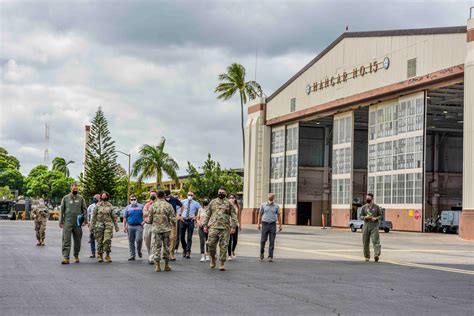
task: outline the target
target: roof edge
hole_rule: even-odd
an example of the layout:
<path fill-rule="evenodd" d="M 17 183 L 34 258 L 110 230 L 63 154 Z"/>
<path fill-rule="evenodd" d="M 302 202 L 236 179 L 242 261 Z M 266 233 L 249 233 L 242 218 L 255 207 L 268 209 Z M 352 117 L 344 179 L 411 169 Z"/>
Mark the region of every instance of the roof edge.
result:
<path fill-rule="evenodd" d="M 267 98 L 267 103 L 270 101 L 294 81 L 302 74 L 312 66 L 324 56 L 341 41 L 346 38 L 380 37 L 389 36 L 398 36 L 421 35 L 455 34 L 456 33 L 467 33 L 467 26 L 453 26 L 451 27 L 443 27 L 427 28 L 409 29 L 387 30 L 356 32 L 344 32 L 314 58 Z"/>

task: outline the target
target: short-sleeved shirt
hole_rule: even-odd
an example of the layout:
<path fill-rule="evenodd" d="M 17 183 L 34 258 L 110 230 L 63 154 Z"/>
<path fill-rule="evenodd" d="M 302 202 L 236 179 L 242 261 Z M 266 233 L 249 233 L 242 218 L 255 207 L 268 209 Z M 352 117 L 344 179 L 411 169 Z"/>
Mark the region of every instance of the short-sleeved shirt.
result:
<path fill-rule="evenodd" d="M 138 203 L 136 205 L 132 205 L 132 204 L 128 205 L 124 212 L 124 216 L 127 220 L 128 225 L 141 225 L 143 221 L 143 205 Z"/>
<path fill-rule="evenodd" d="M 91 221 L 94 209 L 95 209 L 96 205 L 96 203 L 93 203 L 89 205 L 87 209 L 88 219 L 90 221 Z"/>
<path fill-rule="evenodd" d="M 148 219 L 150 208 L 156 200 L 151 200 L 149 201 L 145 204 L 145 205 L 143 209 L 143 218 L 146 223 L 148 221 Z"/>
<path fill-rule="evenodd" d="M 279 205 L 273 202 L 274 203 L 272 203 L 267 202 L 262 204 L 260 210 L 260 214 L 262 217 L 262 222 L 271 223 L 275 223 L 277 220 L 280 213 L 280 210 Z"/>
<path fill-rule="evenodd" d="M 186 199 L 186 200 L 181 201 L 182 205 L 183 205 L 178 212 L 178 215 L 182 215 L 183 219 L 189 219 L 194 220 L 196 216 L 198 211 L 201 206 L 198 202 L 194 200 L 190 200 Z"/>
<path fill-rule="evenodd" d="M 202 222 L 203 224 L 206 218 L 207 210 L 207 209 L 201 207 L 198 211 L 198 215 L 200 219 L 201 224 L 202 226 Z"/>

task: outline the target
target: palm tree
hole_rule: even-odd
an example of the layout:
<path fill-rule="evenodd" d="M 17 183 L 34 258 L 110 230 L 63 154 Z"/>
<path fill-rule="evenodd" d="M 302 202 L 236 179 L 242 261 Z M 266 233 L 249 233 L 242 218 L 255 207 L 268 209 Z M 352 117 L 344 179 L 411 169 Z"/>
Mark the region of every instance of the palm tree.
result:
<path fill-rule="evenodd" d="M 137 177 L 140 184 L 144 178 L 152 177 L 156 176 L 157 190 L 160 186 L 164 172 L 173 180 L 178 181 L 177 172 L 179 168 L 177 163 L 168 153 L 164 152 L 165 140 L 163 137 L 158 146 L 154 146 L 146 144 L 141 147 L 139 153 L 140 157 L 134 162 L 132 170 L 132 176 Z"/>
<path fill-rule="evenodd" d="M 215 89 L 215 93 L 218 94 L 217 98 L 223 100 L 228 100 L 238 92 L 240 97 L 241 109 L 241 126 L 242 136 L 243 156 L 245 161 L 245 145 L 244 122 L 244 112 L 243 108 L 244 104 L 258 96 L 261 96 L 262 92 L 261 86 L 255 81 L 245 81 L 246 70 L 241 64 L 233 63 L 227 69 L 227 73 L 220 74 L 218 78 L 221 82 Z"/>
<path fill-rule="evenodd" d="M 70 173 L 69 170 L 67 166 L 70 164 L 75 163 L 75 162 L 71 160 L 67 162 L 66 161 L 64 158 L 59 157 L 55 157 L 52 162 L 52 170 L 61 172 L 62 173 L 67 177 L 69 177 Z"/>

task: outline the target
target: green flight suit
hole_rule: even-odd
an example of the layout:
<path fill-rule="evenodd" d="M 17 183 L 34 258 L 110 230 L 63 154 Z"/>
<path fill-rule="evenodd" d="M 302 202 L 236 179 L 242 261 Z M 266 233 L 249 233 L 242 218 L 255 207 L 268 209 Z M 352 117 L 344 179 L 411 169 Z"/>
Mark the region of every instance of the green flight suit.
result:
<path fill-rule="evenodd" d="M 64 224 L 62 238 L 62 251 L 63 257 L 69 259 L 71 247 L 71 235 L 73 236 L 74 242 L 74 256 L 78 256 L 81 248 L 82 227 L 77 225 L 77 216 L 81 214 L 83 215 L 85 220 L 87 220 L 87 209 L 85 200 L 80 194 L 74 195 L 71 193 L 65 196 L 64 196 L 61 202 L 60 213 L 60 224 Z"/>
<path fill-rule="evenodd" d="M 170 254 L 170 238 L 171 232 L 176 223 L 176 216 L 173 207 L 167 201 L 160 199 L 155 202 L 152 205 L 149 212 L 148 223 L 152 225 L 152 233 L 154 261 L 159 263 L 161 258 L 168 262 Z"/>
<path fill-rule="evenodd" d="M 113 210 L 113 206 L 110 202 L 106 201 L 100 201 L 94 209 L 91 221 L 90 226 L 94 233 L 95 238 L 97 245 L 97 252 L 99 255 L 103 253 L 111 253 L 111 241 L 113 234 L 113 227 L 117 232 L 119 229 L 117 222 L 117 216 Z"/>
<path fill-rule="evenodd" d="M 210 256 L 215 258 L 217 250 L 217 243 L 219 243 L 219 257 L 220 261 L 226 261 L 227 257 L 227 251 L 231 227 L 235 230 L 238 225 L 236 210 L 232 203 L 226 198 L 223 199 L 217 198 L 210 202 L 203 225 L 203 227 L 208 228 L 209 232 L 207 242 Z"/>
<path fill-rule="evenodd" d="M 364 257 L 370 260 L 370 240 L 372 240 L 374 251 L 374 257 L 379 257 L 381 254 L 381 249 L 379 233 L 379 222 L 382 214 L 379 206 L 375 204 L 367 204 L 362 207 L 360 215 L 360 219 L 364 220 L 362 232 L 363 246 Z M 365 220 L 365 216 L 369 216 L 376 217 L 380 218 L 377 221 L 373 221 Z"/>

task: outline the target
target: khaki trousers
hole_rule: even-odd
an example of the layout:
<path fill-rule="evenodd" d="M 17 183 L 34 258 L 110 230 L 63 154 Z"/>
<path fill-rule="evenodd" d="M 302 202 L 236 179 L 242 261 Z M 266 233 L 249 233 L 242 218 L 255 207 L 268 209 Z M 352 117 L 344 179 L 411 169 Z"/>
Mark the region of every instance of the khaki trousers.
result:
<path fill-rule="evenodd" d="M 143 235 L 145 246 L 146 247 L 149 259 L 151 262 L 153 259 L 153 253 L 152 232 L 152 224 L 144 224 L 144 233 Z"/>

